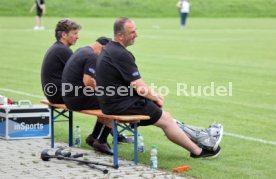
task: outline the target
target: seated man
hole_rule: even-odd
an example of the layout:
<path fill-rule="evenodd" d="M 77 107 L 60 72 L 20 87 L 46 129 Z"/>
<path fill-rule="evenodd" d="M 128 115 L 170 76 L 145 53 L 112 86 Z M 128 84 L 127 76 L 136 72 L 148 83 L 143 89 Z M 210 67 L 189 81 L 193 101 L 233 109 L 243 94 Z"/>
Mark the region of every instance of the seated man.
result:
<path fill-rule="evenodd" d="M 96 89 L 96 79 L 95 81 L 96 73 L 96 64 L 97 58 L 101 52 L 103 47 L 111 40 L 105 37 L 101 37 L 96 40 L 96 42 L 88 46 L 78 49 L 70 58 L 66 64 L 62 76 L 62 88 L 63 92 L 62 96 L 65 103 L 68 108 L 75 111 L 91 109 L 98 109 L 100 108 L 96 97 L 94 93 L 94 89 Z M 111 131 L 112 125 L 112 121 L 104 120 L 98 117 L 96 124 L 92 133 L 87 137 L 86 142 L 89 145 L 99 151 L 106 154 L 113 155 L 113 153 L 110 147 L 107 142 L 107 137 Z"/>
<path fill-rule="evenodd" d="M 114 24 L 114 40 L 107 44 L 97 61 L 97 85 L 102 91 L 96 90 L 102 95 L 97 95 L 99 100 L 100 106 L 102 110 L 105 114 L 117 114 L 121 115 L 126 114 L 141 114 L 150 116 L 150 120 L 142 121 L 138 124 L 141 126 L 150 125 L 154 125 L 162 129 L 168 138 L 170 140 L 176 144 L 188 150 L 191 154 L 190 156 L 194 158 L 213 158 L 219 155 L 220 151 L 219 145 L 222 134 L 216 134 L 212 136 L 207 135 L 208 139 L 206 141 L 212 138 L 215 142 L 208 146 L 195 143 L 188 137 L 197 137 L 197 132 L 189 130 L 194 135 L 188 135 L 181 130 L 182 124 L 178 128 L 178 125 L 170 114 L 162 110 L 162 107 L 164 103 L 163 97 L 150 89 L 141 78 L 137 65 L 135 63 L 135 57 L 125 48 L 133 44 L 137 35 L 135 22 L 125 17 L 121 17 L 116 20 Z M 221 132 L 221 126 L 215 124 L 210 127 L 219 129 L 215 132 Z M 118 92 L 123 90 L 124 91 L 128 90 L 128 95 L 120 93 Z M 113 90 L 111 94 L 110 89 L 114 89 Z M 196 138 L 193 140 L 197 140 L 200 138 Z M 185 130 L 187 130 L 186 125 L 185 126 Z"/>
<path fill-rule="evenodd" d="M 49 102 L 62 104 L 64 103 L 62 98 L 61 91 L 61 83 L 62 73 L 65 65 L 68 60 L 73 53 L 69 47 L 75 44 L 79 37 L 78 33 L 80 32 L 81 26 L 75 22 L 68 19 L 63 19 L 58 22 L 56 26 L 55 31 L 56 42 L 50 47 L 45 55 L 42 65 L 41 76 L 41 81 L 44 94 Z"/>

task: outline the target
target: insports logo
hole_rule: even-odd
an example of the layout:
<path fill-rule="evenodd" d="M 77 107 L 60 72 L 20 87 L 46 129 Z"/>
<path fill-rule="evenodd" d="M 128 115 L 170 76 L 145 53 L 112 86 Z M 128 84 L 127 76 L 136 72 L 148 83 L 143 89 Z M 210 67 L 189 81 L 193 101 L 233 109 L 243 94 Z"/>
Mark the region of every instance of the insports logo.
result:
<path fill-rule="evenodd" d="M 31 130 L 35 130 L 33 129 L 38 130 L 36 129 L 41 130 L 43 129 L 43 124 L 38 123 L 34 124 L 25 124 L 25 122 L 23 122 L 19 124 L 15 124 L 14 126 L 14 130 L 24 130 L 26 131 Z"/>

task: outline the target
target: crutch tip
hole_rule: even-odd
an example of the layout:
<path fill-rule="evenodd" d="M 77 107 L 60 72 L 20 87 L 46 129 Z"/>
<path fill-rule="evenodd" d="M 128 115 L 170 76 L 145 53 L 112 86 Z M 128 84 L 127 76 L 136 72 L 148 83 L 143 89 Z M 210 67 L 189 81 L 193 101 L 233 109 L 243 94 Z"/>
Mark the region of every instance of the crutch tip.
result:
<path fill-rule="evenodd" d="M 114 169 L 118 169 L 119 167 L 119 165 L 114 165 L 113 167 Z"/>

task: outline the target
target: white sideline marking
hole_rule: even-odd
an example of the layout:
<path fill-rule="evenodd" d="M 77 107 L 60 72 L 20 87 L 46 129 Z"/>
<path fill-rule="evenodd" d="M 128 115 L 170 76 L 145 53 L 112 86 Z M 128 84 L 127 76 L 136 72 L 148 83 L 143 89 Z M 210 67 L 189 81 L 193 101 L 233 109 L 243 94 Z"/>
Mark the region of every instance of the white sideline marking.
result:
<path fill-rule="evenodd" d="M 224 132 L 223 134 L 226 136 L 227 136 L 240 139 L 251 141 L 257 142 L 265 144 L 276 145 L 276 142 L 272 141 L 268 141 L 261 139 L 253 137 L 245 136 L 237 134 L 229 133 Z M 1 91 L 7 92 L 15 94 L 19 94 L 32 97 L 42 99 L 46 98 L 43 96 L 35 95 L 28 93 L 20 91 L 12 90 L 13 89 L 0 88 L 0 92 Z"/>
<path fill-rule="evenodd" d="M 276 145 L 276 142 L 272 141 L 267 141 L 262 139 L 246 136 L 241 135 L 237 134 L 229 133 L 224 132 L 223 134 L 226 136 L 232 137 L 235 138 L 243 139 L 245 140 L 257 142 L 265 144 Z"/>
<path fill-rule="evenodd" d="M 26 96 L 34 97 L 35 98 L 43 99 L 46 97 L 43 96 L 35 95 L 28 93 L 20 91 L 10 89 L 4 88 L 0 88 L 0 91 L 9 92 L 9 93 L 18 94 Z"/>

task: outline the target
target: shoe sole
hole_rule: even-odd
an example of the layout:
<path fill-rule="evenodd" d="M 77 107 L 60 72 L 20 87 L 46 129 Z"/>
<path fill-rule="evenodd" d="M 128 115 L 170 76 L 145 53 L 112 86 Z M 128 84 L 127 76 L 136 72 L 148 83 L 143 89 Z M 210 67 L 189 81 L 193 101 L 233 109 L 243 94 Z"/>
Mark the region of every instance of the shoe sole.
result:
<path fill-rule="evenodd" d="M 200 158 L 204 160 L 207 159 L 205 160 L 217 158 L 219 156 L 220 152 L 220 151 L 215 155 L 214 155 L 206 157 L 202 157 Z"/>
<path fill-rule="evenodd" d="M 92 148 L 96 151 L 102 154 L 109 155 L 113 156 L 113 152 L 111 153 L 103 151 L 99 148 L 98 147 L 93 145 Z M 110 150 L 111 150 L 111 149 L 110 148 Z"/>
<path fill-rule="evenodd" d="M 135 142 L 130 143 L 122 142 L 118 142 L 118 144 L 123 144 L 124 145 L 129 144 L 133 144 Z"/>
<path fill-rule="evenodd" d="M 213 148 L 213 151 L 217 150 L 218 147 L 222 139 L 223 133 L 223 126 L 221 126 L 220 135 L 220 136 L 215 145 Z"/>
<path fill-rule="evenodd" d="M 214 155 L 210 154 L 208 154 L 201 156 L 190 156 L 195 159 L 200 159 L 204 160 L 207 159 L 205 160 L 212 159 L 213 159 L 219 156 L 221 149 Z"/>
<path fill-rule="evenodd" d="M 107 153 L 102 151 L 98 149 L 93 147 L 93 148 L 97 153 L 106 155 L 113 156 L 113 152 L 111 155 L 111 153 Z"/>
<path fill-rule="evenodd" d="M 93 147 L 93 144 L 94 142 L 91 143 L 87 141 L 89 140 L 86 140 L 86 144 L 92 147 Z"/>
<path fill-rule="evenodd" d="M 130 140 L 128 141 L 118 141 L 118 144 L 134 144 L 134 140 Z M 113 144 L 113 141 L 112 142 Z"/>

